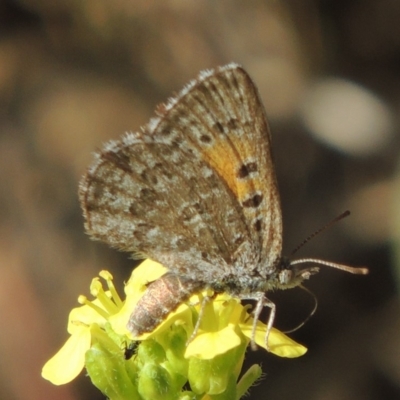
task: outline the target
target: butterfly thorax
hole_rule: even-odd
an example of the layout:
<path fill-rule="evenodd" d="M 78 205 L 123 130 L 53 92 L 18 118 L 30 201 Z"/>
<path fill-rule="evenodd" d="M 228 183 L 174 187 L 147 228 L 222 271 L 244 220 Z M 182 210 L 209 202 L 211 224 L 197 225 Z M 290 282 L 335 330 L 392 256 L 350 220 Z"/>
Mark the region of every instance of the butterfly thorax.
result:
<path fill-rule="evenodd" d="M 282 290 L 297 287 L 305 280 L 309 279 L 310 276 L 318 272 L 318 267 L 301 267 L 297 265 L 292 265 L 288 257 L 280 257 L 272 267 L 271 266 L 264 268 L 259 266 L 254 271 L 264 271 L 264 275 L 256 274 L 252 275 L 246 274 L 236 274 L 229 276 L 225 276 L 223 280 L 210 282 L 204 285 L 219 293 L 226 292 L 234 296 L 242 297 L 248 294 L 273 291 L 274 290 Z M 245 270 L 249 271 L 250 267 Z"/>

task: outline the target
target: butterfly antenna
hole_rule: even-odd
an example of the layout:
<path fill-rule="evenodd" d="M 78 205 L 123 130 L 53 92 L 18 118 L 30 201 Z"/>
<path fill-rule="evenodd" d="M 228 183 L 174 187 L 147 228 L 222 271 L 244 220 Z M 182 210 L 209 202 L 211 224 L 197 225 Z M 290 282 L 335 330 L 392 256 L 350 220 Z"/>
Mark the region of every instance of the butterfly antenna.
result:
<path fill-rule="evenodd" d="M 314 301 L 314 306 L 312 310 L 309 314 L 301 323 L 291 330 L 283 331 L 283 333 L 288 334 L 286 333 L 291 333 L 296 331 L 306 324 L 316 311 L 318 306 L 318 301 L 316 295 L 311 291 L 307 288 L 302 285 L 299 285 L 299 288 L 305 291 L 312 296 L 312 297 Z"/>
<path fill-rule="evenodd" d="M 369 272 L 368 268 L 362 267 L 353 267 L 343 264 L 341 264 L 324 260 L 311 258 L 302 258 L 304 259 L 299 259 L 291 261 L 290 260 L 290 265 L 293 265 L 305 263 L 311 263 L 319 265 L 322 265 L 330 267 L 337 269 L 354 274 L 365 275 L 369 273 Z"/>
<path fill-rule="evenodd" d="M 328 223 L 320 228 L 309 236 L 302 242 L 291 252 L 291 256 L 292 256 L 313 238 L 322 232 L 329 228 L 334 224 L 350 215 L 350 211 L 346 210 L 346 211 L 336 217 Z"/>
<path fill-rule="evenodd" d="M 311 263 L 328 266 L 337 269 L 342 270 L 354 274 L 366 275 L 370 271 L 364 267 L 352 267 L 347 265 L 341 264 L 319 259 L 309 258 L 304 258 L 302 259 L 294 260 L 290 261 L 290 265 L 305 263 Z M 291 253 L 292 256 L 301 248 L 307 243 L 314 237 L 323 231 L 327 229 L 337 222 L 350 215 L 350 211 L 347 210 L 335 218 L 312 234 L 308 237 L 294 249 Z"/>

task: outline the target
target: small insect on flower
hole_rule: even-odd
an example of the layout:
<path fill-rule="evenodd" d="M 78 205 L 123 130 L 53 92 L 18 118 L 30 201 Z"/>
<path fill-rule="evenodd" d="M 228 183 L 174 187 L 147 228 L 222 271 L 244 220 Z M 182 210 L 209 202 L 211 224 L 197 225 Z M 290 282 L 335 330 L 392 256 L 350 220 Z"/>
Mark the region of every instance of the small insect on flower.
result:
<path fill-rule="evenodd" d="M 134 356 L 137 345 L 137 342 L 133 341 L 128 344 L 127 344 L 125 348 L 124 355 L 125 360 L 129 360 L 130 359 Z"/>
<path fill-rule="evenodd" d="M 215 293 L 228 293 L 240 299 L 256 300 L 251 340 L 254 348 L 257 321 L 263 308 L 269 306 L 270 312 L 265 337 L 266 346 L 275 318 L 275 304 L 266 296 L 270 290 L 296 287 L 319 270 L 314 266 L 300 266 L 304 264 L 319 264 L 341 269 L 354 274 L 367 274 L 367 268 L 355 268 L 315 259 L 288 260 L 282 256 L 282 219 L 279 195 L 271 153 L 271 138 L 265 111 L 256 87 L 246 71 L 239 65 L 232 63 L 225 66 L 201 72 L 198 78 L 192 81 L 176 96 L 156 110 L 157 115 L 139 132 L 126 134 L 121 140 L 108 142 L 98 154 L 80 184 L 80 201 L 84 212 L 86 230 L 91 237 L 141 258 L 149 258 L 165 266 L 169 272 L 148 286 L 147 291 L 134 309 L 127 326 L 134 337 L 152 330 L 172 311 L 194 293 L 210 288 Z"/>

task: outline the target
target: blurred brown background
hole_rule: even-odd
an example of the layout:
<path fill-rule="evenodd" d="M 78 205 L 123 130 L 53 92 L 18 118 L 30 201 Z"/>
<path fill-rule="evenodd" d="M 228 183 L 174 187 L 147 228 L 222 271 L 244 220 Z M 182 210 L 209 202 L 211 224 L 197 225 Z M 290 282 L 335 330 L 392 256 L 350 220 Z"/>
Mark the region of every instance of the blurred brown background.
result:
<path fill-rule="evenodd" d="M 128 256 L 86 238 L 77 197 L 77 183 L 91 159 L 91 153 L 106 140 L 120 136 L 123 132 L 136 130 L 152 116 L 154 107 L 197 75 L 200 70 L 235 61 L 246 68 L 258 86 L 270 119 L 277 171 L 283 206 L 285 254 L 289 253 L 304 238 L 348 207 L 354 215 L 316 238 L 296 255 L 319 257 L 353 265 L 370 266 L 370 276 L 360 278 L 326 268 L 306 285 L 319 297 L 319 310 L 306 326 L 291 335 L 310 349 L 304 357 L 294 360 L 280 359 L 264 352 L 249 353 L 247 363 L 262 362 L 265 378 L 251 390 L 250 399 L 400 399 L 400 311 L 398 302 L 400 222 L 399 144 L 400 70 L 400 1 L 342 0 L 275 1 L 176 0 L 157 2 L 138 0 L 58 0 L 1 1 L 0 6 L 0 262 L 0 313 L 2 320 L 0 335 L 0 399 L 103 399 L 83 375 L 71 384 L 57 388 L 40 378 L 41 365 L 67 340 L 66 319 L 79 294 L 88 294 L 90 280 L 103 268 L 112 271 L 121 288 L 133 265 Z M 278 305 L 277 327 L 283 330 L 292 328 L 306 317 L 313 305 L 306 293 L 294 290 L 272 296 Z"/>

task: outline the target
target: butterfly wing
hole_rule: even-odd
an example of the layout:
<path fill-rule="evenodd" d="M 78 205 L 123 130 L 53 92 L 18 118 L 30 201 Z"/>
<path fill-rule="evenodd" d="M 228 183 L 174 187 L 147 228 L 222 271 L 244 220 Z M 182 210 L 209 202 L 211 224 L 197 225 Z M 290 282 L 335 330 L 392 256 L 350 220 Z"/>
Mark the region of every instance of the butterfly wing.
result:
<path fill-rule="evenodd" d="M 123 250 L 141 254 L 162 263 L 173 272 L 207 282 L 212 279 L 223 279 L 233 274 L 264 275 L 259 266 L 272 267 L 281 254 L 281 213 L 270 148 L 270 136 L 264 109 L 254 84 L 244 70 L 235 63 L 212 71 L 206 71 L 181 91 L 179 95 L 157 109 L 157 115 L 141 132 L 127 135 L 119 141 L 109 143 L 96 156 L 96 160 L 81 182 L 80 195 L 87 232 L 93 237 Z"/>

